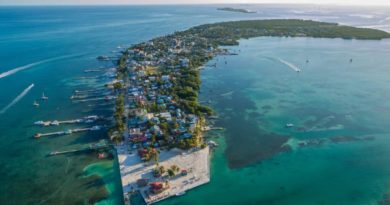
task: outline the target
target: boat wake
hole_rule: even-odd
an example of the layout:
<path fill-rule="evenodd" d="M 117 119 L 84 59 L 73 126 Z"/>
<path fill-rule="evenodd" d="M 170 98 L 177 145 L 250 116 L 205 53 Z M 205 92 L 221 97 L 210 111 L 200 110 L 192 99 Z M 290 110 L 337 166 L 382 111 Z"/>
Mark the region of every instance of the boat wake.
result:
<path fill-rule="evenodd" d="M 8 109 L 14 105 L 22 99 L 34 86 L 34 84 L 32 84 L 29 86 L 21 93 L 10 103 L 0 111 L 0 115 L 1 114 L 5 113 Z"/>
<path fill-rule="evenodd" d="M 20 71 L 28 69 L 35 66 L 43 64 L 49 62 L 57 60 L 66 59 L 64 58 L 74 57 L 78 55 L 65 55 L 63 56 L 62 56 L 51 58 L 36 62 L 29 64 L 23 66 L 17 67 L 8 71 L 1 73 L 0 74 L 0 79 L 14 74 Z"/>
<path fill-rule="evenodd" d="M 299 68 L 295 65 L 291 63 L 280 58 L 277 58 L 278 61 L 287 66 L 293 70 L 297 72 L 301 72 L 301 69 Z"/>

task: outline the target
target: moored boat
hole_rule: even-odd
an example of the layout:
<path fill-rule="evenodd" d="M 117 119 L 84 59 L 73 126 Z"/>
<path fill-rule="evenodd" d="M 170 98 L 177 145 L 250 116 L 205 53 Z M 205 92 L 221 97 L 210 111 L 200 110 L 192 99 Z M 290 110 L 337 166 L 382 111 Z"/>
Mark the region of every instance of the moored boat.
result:
<path fill-rule="evenodd" d="M 187 193 L 184 191 L 181 192 L 179 192 L 174 195 L 179 196 L 181 196 Z"/>
<path fill-rule="evenodd" d="M 41 99 L 44 100 L 48 100 L 48 97 L 44 95 L 46 94 L 42 93 L 42 95 Z"/>
<path fill-rule="evenodd" d="M 287 128 L 295 127 L 294 126 L 294 124 L 290 123 L 288 123 L 284 126 Z"/>

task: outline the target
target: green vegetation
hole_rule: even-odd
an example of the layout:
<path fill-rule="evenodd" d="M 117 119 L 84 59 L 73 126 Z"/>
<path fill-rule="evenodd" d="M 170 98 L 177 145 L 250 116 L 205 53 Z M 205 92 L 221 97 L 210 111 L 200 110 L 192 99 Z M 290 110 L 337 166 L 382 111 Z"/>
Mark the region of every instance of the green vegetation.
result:
<path fill-rule="evenodd" d="M 142 158 L 145 161 L 149 161 L 153 160 L 154 163 L 158 166 L 159 155 L 160 151 L 156 149 L 149 147 L 148 147 L 144 149 L 144 152 Z"/>
<path fill-rule="evenodd" d="M 169 176 L 172 177 L 176 175 L 180 170 L 180 169 L 177 165 L 173 165 L 170 167 L 171 168 L 167 170 Z"/>
<path fill-rule="evenodd" d="M 366 28 L 359 28 L 348 26 L 342 26 L 335 23 L 329 23 L 306 20 L 287 19 L 289 20 L 251 20 L 230 22 L 226 22 L 211 24 L 207 24 L 195 27 L 183 32 L 188 33 L 197 33 L 199 36 L 214 40 L 218 45 L 230 45 L 233 43 L 237 44 L 237 40 L 241 38 L 250 38 L 264 36 L 276 36 L 305 37 L 328 38 L 359 39 L 377 39 L 390 38 L 390 34 L 384 31 Z"/>
<path fill-rule="evenodd" d="M 158 166 L 153 170 L 153 174 L 155 177 L 159 177 L 165 174 L 167 171 L 166 171 L 164 166 Z"/>
<path fill-rule="evenodd" d="M 206 146 L 202 137 L 202 128 L 206 123 L 205 118 L 213 114 L 212 108 L 199 104 L 199 93 L 201 85 L 200 68 L 216 55 L 229 54 L 228 50 L 219 48 L 222 46 L 237 45 L 242 38 L 251 38 L 264 36 L 289 37 L 339 38 L 348 39 L 377 39 L 390 38 L 390 33 L 374 29 L 349 27 L 336 24 L 304 20 L 288 19 L 290 20 L 252 20 L 216 23 L 197 26 L 189 29 L 153 39 L 133 46 L 125 51 L 118 61 L 117 74 L 117 81 L 113 85 L 118 94 L 114 116 L 116 124 L 110 133 L 115 133 L 113 140 L 121 141 L 125 127 L 125 98 L 128 94 L 124 87 L 129 85 L 129 81 L 137 93 L 134 99 L 128 107 L 135 110 L 127 115 L 132 121 L 139 124 L 131 124 L 138 128 L 142 134 L 148 134 L 148 138 L 135 139 L 141 147 L 156 147 L 168 145 L 168 147 L 179 147 L 183 149 Z M 158 153 L 148 150 L 143 159 L 155 161 L 158 165 Z M 159 117 L 162 113 L 168 113 L 170 121 Z M 225 8 L 220 10 L 230 10 L 239 11 L 239 9 Z M 175 174 L 174 170 L 168 169 L 170 175 Z M 145 119 L 146 114 L 153 117 Z M 180 110 L 178 115 L 176 110 Z"/>
<path fill-rule="evenodd" d="M 188 42 L 196 42 L 195 46 L 187 53 L 180 54 L 180 56 L 188 58 L 190 63 L 188 67 L 184 67 L 180 70 L 181 74 L 181 78 L 177 79 L 173 92 L 174 96 L 179 97 L 181 106 L 190 113 L 201 115 L 205 113 L 211 116 L 212 112 L 210 108 L 198 105 L 198 94 L 200 86 L 200 75 L 197 68 L 203 65 L 212 58 L 212 54 L 206 52 L 205 50 L 212 48 L 216 48 L 219 46 L 234 45 L 238 45 L 238 40 L 242 38 L 250 38 L 264 36 L 316 37 L 323 38 L 363 39 L 377 39 L 390 38 L 390 34 L 386 32 L 374 29 L 362 28 L 358 28 L 347 26 L 343 26 L 333 23 L 328 23 L 305 20 L 300 20 L 290 19 L 288 20 L 254 20 L 227 22 L 208 24 L 194 27 L 187 30 L 153 40 L 155 47 L 163 51 L 169 47 L 163 44 L 168 39 L 184 39 L 188 38 Z M 175 66 L 178 63 L 174 62 Z"/>

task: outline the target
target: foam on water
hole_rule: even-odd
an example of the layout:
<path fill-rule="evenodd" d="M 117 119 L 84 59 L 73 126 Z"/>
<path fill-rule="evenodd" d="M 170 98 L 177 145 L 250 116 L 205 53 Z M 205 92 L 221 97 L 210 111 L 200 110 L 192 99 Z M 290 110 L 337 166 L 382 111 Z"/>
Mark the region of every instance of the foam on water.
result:
<path fill-rule="evenodd" d="M 32 84 L 29 86 L 21 93 L 10 103 L 0 111 L 0 114 L 3 114 L 4 113 L 11 107 L 21 100 L 34 86 L 34 84 Z"/>
<path fill-rule="evenodd" d="M 5 72 L 1 73 L 0 74 L 0 79 L 14 74 L 20 71 L 22 71 L 33 67 L 39 65 L 53 61 L 57 60 L 66 59 L 64 58 L 74 57 L 78 55 L 65 55 L 63 56 L 51 58 L 36 62 L 28 64 L 23 66 L 17 67 Z"/>
<path fill-rule="evenodd" d="M 277 60 L 287 66 L 293 70 L 297 72 L 299 72 L 302 70 L 299 68 L 295 65 L 290 62 L 287 61 L 280 58 L 277 58 Z"/>

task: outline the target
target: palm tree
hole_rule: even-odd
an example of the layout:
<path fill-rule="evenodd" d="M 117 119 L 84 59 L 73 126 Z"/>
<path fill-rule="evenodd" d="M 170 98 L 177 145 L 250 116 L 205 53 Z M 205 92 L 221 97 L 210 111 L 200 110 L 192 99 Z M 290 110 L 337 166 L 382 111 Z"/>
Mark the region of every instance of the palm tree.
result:
<path fill-rule="evenodd" d="M 176 165 L 172 165 L 171 168 L 171 169 L 175 174 L 181 169 Z"/>
<path fill-rule="evenodd" d="M 156 149 L 152 149 L 150 153 L 150 157 L 154 162 L 156 165 L 157 166 L 159 165 L 158 160 L 159 162 L 159 155 L 160 151 Z"/>
<path fill-rule="evenodd" d="M 166 171 L 164 166 L 161 166 L 158 168 L 161 175 L 163 175 Z"/>
<path fill-rule="evenodd" d="M 171 177 L 175 176 L 175 173 L 172 169 L 168 169 L 168 175 Z"/>

